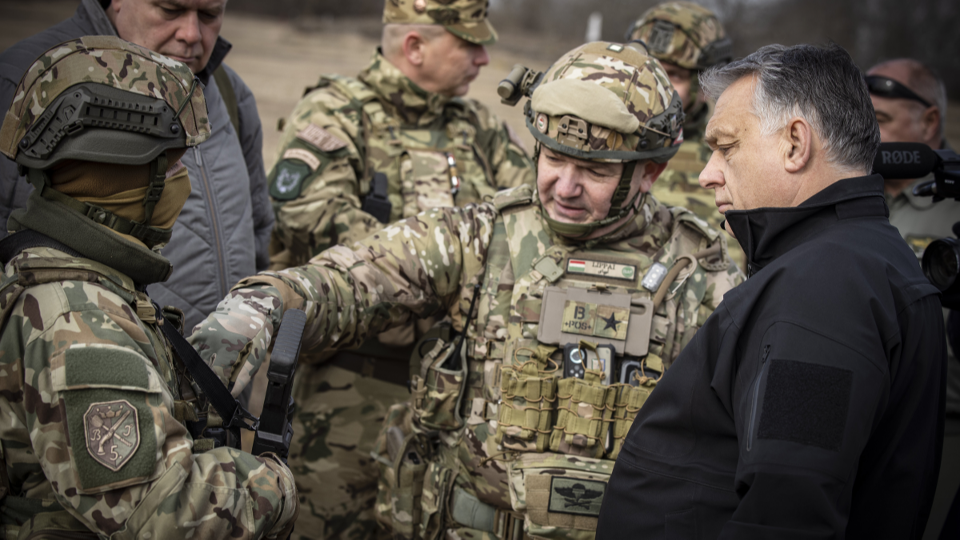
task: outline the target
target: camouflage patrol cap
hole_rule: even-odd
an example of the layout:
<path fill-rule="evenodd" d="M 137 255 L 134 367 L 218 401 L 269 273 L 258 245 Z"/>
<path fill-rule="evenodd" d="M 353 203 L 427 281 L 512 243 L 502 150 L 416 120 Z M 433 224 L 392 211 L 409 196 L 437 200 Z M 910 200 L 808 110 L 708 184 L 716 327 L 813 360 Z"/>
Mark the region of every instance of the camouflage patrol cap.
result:
<path fill-rule="evenodd" d="M 65 159 L 127 164 L 142 164 L 150 162 L 166 149 L 198 145 L 210 136 L 210 127 L 202 88 L 188 66 L 116 37 L 90 36 L 62 43 L 46 51 L 26 72 L 16 90 L 0 131 L 0 152 L 29 168 L 46 169 Z"/>
<path fill-rule="evenodd" d="M 424 24 L 441 25 L 454 35 L 474 44 L 489 45 L 497 41 L 497 34 L 487 17 L 489 0 L 385 0 L 383 22 L 398 24 Z"/>
<path fill-rule="evenodd" d="M 581 46 L 567 53 L 551 66 L 532 95 L 527 120 L 528 129 L 539 142 L 552 149 L 581 159 L 616 162 L 650 159 L 663 163 L 676 153 L 682 140 L 683 113 L 680 100 L 662 66 L 638 48 L 610 42 L 593 42 Z"/>
<path fill-rule="evenodd" d="M 718 19 L 710 10 L 690 2 L 667 2 L 649 9 L 640 19 L 636 21 L 627 33 L 627 40 L 639 40 L 645 43 L 654 57 L 690 70 L 703 70 L 717 64 L 728 62 L 732 59 L 732 48 L 731 43 Z"/>

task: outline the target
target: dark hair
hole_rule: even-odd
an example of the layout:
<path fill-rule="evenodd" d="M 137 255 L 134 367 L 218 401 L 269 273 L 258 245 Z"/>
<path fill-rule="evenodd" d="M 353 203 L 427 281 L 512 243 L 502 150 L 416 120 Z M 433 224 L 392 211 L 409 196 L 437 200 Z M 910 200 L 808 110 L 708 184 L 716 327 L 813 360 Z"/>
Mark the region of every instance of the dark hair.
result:
<path fill-rule="evenodd" d="M 741 78 L 755 76 L 757 80 L 753 103 L 754 113 L 759 117 L 762 131 L 767 134 L 780 130 L 791 117 L 801 117 L 808 121 L 821 140 L 828 161 L 860 171 L 870 171 L 881 139 L 871 100 L 861 72 L 845 49 L 833 44 L 823 47 L 804 45 L 795 46 L 769 45 L 740 60 L 710 69 L 700 76 L 700 84 L 706 94 L 715 99 L 728 87 Z"/>

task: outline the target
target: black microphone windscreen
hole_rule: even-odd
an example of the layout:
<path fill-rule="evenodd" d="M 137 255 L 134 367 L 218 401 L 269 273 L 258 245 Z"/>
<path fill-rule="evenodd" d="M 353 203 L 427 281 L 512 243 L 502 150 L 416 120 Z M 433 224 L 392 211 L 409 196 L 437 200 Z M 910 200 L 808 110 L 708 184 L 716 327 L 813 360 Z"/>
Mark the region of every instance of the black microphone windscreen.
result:
<path fill-rule="evenodd" d="M 919 143 L 896 142 L 898 143 L 881 143 L 875 158 L 873 166 L 874 172 L 881 175 L 886 179 L 914 179 L 924 177 L 935 169 L 939 160 L 937 153 L 927 145 Z"/>

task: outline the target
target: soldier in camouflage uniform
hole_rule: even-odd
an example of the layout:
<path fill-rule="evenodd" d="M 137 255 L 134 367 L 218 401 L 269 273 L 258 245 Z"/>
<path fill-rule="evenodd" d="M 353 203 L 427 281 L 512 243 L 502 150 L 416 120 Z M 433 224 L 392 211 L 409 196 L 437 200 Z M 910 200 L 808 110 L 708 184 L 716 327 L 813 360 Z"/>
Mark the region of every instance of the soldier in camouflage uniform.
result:
<path fill-rule="evenodd" d="M 292 474 L 274 454 L 255 456 L 228 448 L 213 448 L 212 439 L 195 439 L 186 426 L 207 414 L 190 375 L 173 353 L 160 325 L 174 325 L 174 312 L 166 321 L 144 291 L 146 285 L 168 278 L 172 265 L 159 254 L 190 191 L 190 180 L 179 158 L 187 148 L 200 144 L 210 133 L 205 102 L 197 81 L 187 66 L 115 37 L 87 37 L 62 43 L 41 56 L 23 76 L 0 132 L 0 151 L 17 162 L 36 188 L 25 210 L 15 210 L 8 223 L 14 232 L 0 243 L 5 268 L 0 288 L 0 361 L 3 370 L 0 379 L 0 519 L 4 538 L 285 538 L 299 509 Z"/>
<path fill-rule="evenodd" d="M 275 166 L 268 178 L 277 220 L 271 243 L 271 268 L 277 270 L 303 264 L 322 251 L 339 243 L 349 245 L 370 235 L 390 223 L 433 207 L 458 206 L 490 200 L 498 190 L 534 182 L 533 166 L 508 127 L 479 102 L 463 98 L 473 77 L 488 60 L 484 46 L 493 43 L 497 36 L 486 17 L 487 0 L 389 0 L 385 2 L 383 44 L 357 78 L 324 75 L 317 86 L 306 94 L 287 120 Z M 304 508 L 295 533 L 304 538 L 372 538 L 379 531 L 373 515 L 377 469 L 370 455 L 380 425 L 390 405 L 408 399 L 409 359 L 415 331 L 413 323 L 367 342 L 358 353 L 342 353 L 326 363 L 302 366 L 297 380 L 295 434 L 290 459 Z"/>
<path fill-rule="evenodd" d="M 717 17 L 708 9 L 690 2 L 669 2 L 653 7 L 631 26 L 627 33 L 627 39 L 643 41 L 651 55 L 659 60 L 666 70 L 683 103 L 686 119 L 683 128 L 683 144 L 652 190 L 652 194 L 664 204 L 688 208 L 716 228 L 720 228 L 723 217 L 717 210 L 712 190 L 704 189 L 698 183 L 699 174 L 705 167 L 712 153 L 703 140 L 704 131 L 710 115 L 710 108 L 699 91 L 699 73 L 711 66 L 728 62 L 732 59 L 731 43 Z M 743 268 L 745 257 L 738 243 L 734 241 L 730 247 L 733 258 Z"/>
<path fill-rule="evenodd" d="M 435 208 L 394 224 L 353 245 L 330 248 L 304 266 L 255 276 L 242 281 L 190 338 L 209 362 L 244 385 L 260 362 L 285 309 L 299 307 L 309 313 L 304 348 L 309 352 L 355 347 L 374 334 L 424 316 L 448 314 L 452 327 L 439 326 L 417 345 L 411 402 L 392 407 L 373 452 L 381 472 L 376 516 L 398 538 L 519 539 L 524 536 L 592 539 L 604 488 L 632 419 L 664 371 L 742 275 L 726 258 L 726 237 L 684 208 L 667 208 L 646 194 L 679 145 L 682 105 L 660 64 L 638 49 L 601 41 L 582 46 L 563 56 L 544 76 L 526 106 L 527 125 L 537 142 L 537 183 L 498 193 L 492 202 L 458 208 Z"/>

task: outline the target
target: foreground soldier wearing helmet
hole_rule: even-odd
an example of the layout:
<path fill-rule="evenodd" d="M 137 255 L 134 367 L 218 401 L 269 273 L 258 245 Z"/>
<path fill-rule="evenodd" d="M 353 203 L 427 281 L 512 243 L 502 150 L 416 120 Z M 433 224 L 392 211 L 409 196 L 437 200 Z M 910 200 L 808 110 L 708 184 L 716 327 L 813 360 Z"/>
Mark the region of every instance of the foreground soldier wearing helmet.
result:
<path fill-rule="evenodd" d="M 159 254 L 190 191 L 190 181 L 179 156 L 210 136 L 204 96 L 187 66 L 114 37 L 87 37 L 60 44 L 40 57 L 23 77 L 0 133 L 0 151 L 16 161 L 35 187 L 25 210 L 15 210 L 8 225 L 14 232 L 0 243 L 5 270 L 0 287 L 0 365 L 0 440 L 2 444 L 0 521 L 5 538 L 241 538 L 286 537 L 298 508 L 292 474 L 274 454 L 255 456 L 228 448 L 213 448 L 213 442 L 188 428 L 207 416 L 206 400 L 181 359 L 173 356 L 162 326 L 176 326 L 183 315 L 177 310 L 158 310 L 144 291 L 147 285 L 167 279 L 172 265 Z"/>
<path fill-rule="evenodd" d="M 411 402 L 392 407 L 373 454 L 381 471 L 377 508 L 379 520 L 400 538 L 436 538 L 446 530 L 461 538 L 521 538 L 523 534 L 568 538 L 592 538 L 606 481 L 634 415 L 678 353 L 741 275 L 725 258 L 725 238 L 687 210 L 666 208 L 646 194 L 675 150 L 682 120 L 680 102 L 658 62 L 639 51 L 616 43 L 589 43 L 566 54 L 545 74 L 526 106 L 527 125 L 538 141 L 537 187 L 523 186 L 498 194 L 490 204 L 429 210 L 392 225 L 362 241 L 325 250 L 308 265 L 243 280 L 190 338 L 219 370 L 237 375 L 241 386 L 258 365 L 284 310 L 302 306 L 308 314 L 305 348 L 315 351 L 354 347 L 369 336 L 417 317 L 449 314 L 453 327 L 438 327 L 416 347 Z"/>
<path fill-rule="evenodd" d="M 699 74 L 707 68 L 729 62 L 732 58 L 732 44 L 719 20 L 710 10 L 691 2 L 667 2 L 651 8 L 631 26 L 627 33 L 627 39 L 642 41 L 648 48 L 649 54 L 662 63 L 682 101 L 686 119 L 683 126 L 683 142 L 677 154 L 670 162 L 651 192 L 659 200 L 668 206 L 685 206 L 719 230 L 723 217 L 717 210 L 712 191 L 701 188 L 697 178 L 707 164 L 711 151 L 702 138 L 711 110 L 699 89 Z M 741 267 L 745 264 L 745 257 L 738 243 L 734 242 L 730 247 L 732 256 Z"/>

